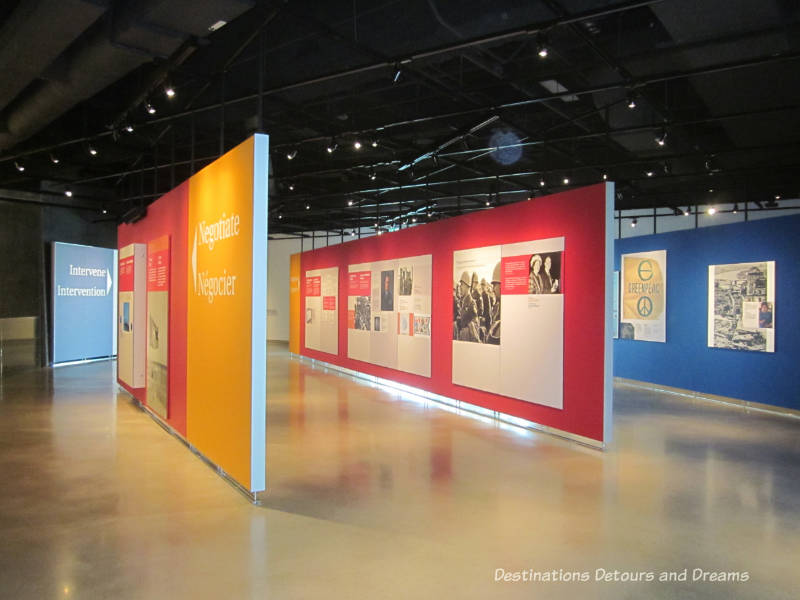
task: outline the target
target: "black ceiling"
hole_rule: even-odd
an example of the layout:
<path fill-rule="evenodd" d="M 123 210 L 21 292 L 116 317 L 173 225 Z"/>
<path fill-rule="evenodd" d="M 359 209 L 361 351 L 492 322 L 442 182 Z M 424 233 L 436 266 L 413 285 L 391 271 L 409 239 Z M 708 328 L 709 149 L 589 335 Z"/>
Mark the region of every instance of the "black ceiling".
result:
<path fill-rule="evenodd" d="M 23 202 L 38 200 L 108 211 L 108 218 L 123 220 L 255 131 L 271 135 L 270 232 L 347 231 L 357 227 L 396 227 L 601 181 L 604 175 L 617 183 L 617 209 L 647 209 L 726 201 L 761 203 L 777 195 L 800 197 L 800 4 L 795 0 L 683 0 L 614 2 L 606 0 L 441 0 L 256 2 L 244 0 L 25 0 L 4 3 L 0 18 L 0 197 Z M 208 28 L 219 19 L 228 24 L 212 33 Z M 177 90 L 174 99 L 164 97 L 167 85 Z M 663 147 L 655 140 L 666 133 Z"/>

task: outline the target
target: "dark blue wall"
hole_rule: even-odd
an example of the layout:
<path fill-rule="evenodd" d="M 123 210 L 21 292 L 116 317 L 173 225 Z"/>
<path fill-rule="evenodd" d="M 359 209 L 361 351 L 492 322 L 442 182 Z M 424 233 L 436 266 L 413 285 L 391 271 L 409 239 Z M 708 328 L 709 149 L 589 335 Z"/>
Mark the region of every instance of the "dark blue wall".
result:
<path fill-rule="evenodd" d="M 615 244 L 615 269 L 620 270 L 620 254 L 667 249 L 667 343 L 614 339 L 614 376 L 627 378 L 800 410 L 800 224 L 799 215 L 617 240 Z M 708 265 L 764 261 L 776 261 L 775 331 L 775 353 L 740 351 L 707 347 Z"/>

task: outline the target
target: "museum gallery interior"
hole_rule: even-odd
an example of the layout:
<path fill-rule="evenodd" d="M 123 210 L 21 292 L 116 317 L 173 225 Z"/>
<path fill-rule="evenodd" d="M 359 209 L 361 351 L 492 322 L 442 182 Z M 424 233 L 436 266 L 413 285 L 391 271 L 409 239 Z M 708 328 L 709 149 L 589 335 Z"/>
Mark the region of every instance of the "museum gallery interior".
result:
<path fill-rule="evenodd" d="M 792 300 L 800 291 L 800 4 L 778 0 L 612 0 L 311 2 L 306 0 L 13 0 L 0 5 L 0 495 L 0 598 L 68 598 L 793 598 L 800 550 L 800 313 Z"/>

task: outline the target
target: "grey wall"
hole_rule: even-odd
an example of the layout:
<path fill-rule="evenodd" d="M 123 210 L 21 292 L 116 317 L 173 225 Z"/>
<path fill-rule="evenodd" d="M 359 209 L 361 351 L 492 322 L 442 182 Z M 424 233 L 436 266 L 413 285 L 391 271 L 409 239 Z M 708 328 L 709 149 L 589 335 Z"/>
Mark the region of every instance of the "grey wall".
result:
<path fill-rule="evenodd" d="M 116 222 L 102 220 L 104 215 L 89 211 L 4 201 L 0 200 L 0 318 L 35 316 L 39 319 L 39 350 L 42 364 L 47 362 L 47 330 L 49 305 L 47 297 L 48 291 L 50 242 L 57 241 L 112 248 L 116 248 Z"/>

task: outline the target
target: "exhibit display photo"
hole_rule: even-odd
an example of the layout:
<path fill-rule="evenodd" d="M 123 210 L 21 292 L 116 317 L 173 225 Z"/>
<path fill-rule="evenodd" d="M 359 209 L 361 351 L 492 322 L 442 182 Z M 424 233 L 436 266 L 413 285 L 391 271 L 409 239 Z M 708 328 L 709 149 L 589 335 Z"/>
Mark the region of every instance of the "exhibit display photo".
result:
<path fill-rule="evenodd" d="M 453 383 L 555 408 L 563 406 L 564 254 L 564 237 L 541 240 L 455 251 L 453 257 L 453 330 L 452 379 Z"/>
<path fill-rule="evenodd" d="M 708 347 L 771 353 L 775 351 L 775 261 L 756 262 L 709 266 L 708 289 Z"/>
<path fill-rule="evenodd" d="M 304 278 L 305 284 L 305 342 L 307 347 L 335 355 L 338 351 L 338 267 L 307 271 Z"/>
<path fill-rule="evenodd" d="M 348 265 L 348 302 L 347 307 L 348 345 L 347 356 L 353 359 L 426 377 L 430 376 L 431 343 L 430 336 L 432 269 L 432 259 L 430 255 Z"/>
<path fill-rule="evenodd" d="M 666 250 L 621 255 L 621 285 L 622 313 L 620 319 L 619 338 L 655 342 L 666 342 L 666 263 L 667 259 Z"/>

